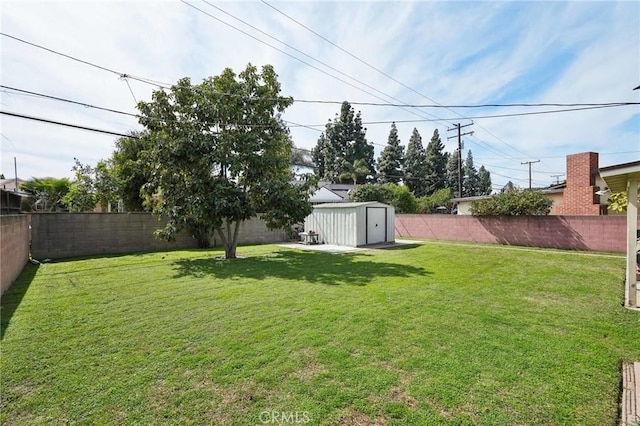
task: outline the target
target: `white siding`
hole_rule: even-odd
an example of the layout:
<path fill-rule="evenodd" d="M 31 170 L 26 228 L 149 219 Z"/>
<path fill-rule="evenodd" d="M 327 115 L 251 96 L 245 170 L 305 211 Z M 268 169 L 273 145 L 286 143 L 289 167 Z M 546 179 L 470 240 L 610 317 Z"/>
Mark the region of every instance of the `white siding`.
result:
<path fill-rule="evenodd" d="M 324 209 L 315 209 L 312 214 L 305 219 L 305 231 L 308 232 L 312 230 L 319 234 L 318 242 L 323 243 L 350 246 L 357 246 L 355 231 L 356 227 L 356 208 L 326 208 Z"/>

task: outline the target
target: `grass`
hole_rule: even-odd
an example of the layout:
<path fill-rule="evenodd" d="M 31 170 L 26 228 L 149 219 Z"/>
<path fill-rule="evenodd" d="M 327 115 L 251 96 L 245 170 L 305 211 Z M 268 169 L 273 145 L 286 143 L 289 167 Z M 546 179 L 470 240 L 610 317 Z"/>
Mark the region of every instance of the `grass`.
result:
<path fill-rule="evenodd" d="M 219 259 L 220 251 L 186 251 L 81 259 L 28 267 L 2 300 L 1 422 L 11 424 L 73 423 L 84 424 L 226 424 L 233 425 L 292 424 L 329 425 L 522 424 L 617 424 L 621 360 L 640 360 L 639 314 L 622 308 L 624 258 L 582 256 L 568 252 L 501 250 L 491 247 L 427 243 L 394 250 L 380 250 L 338 255 L 265 246 L 241 247 L 238 254 L 246 258 L 230 261 Z"/>

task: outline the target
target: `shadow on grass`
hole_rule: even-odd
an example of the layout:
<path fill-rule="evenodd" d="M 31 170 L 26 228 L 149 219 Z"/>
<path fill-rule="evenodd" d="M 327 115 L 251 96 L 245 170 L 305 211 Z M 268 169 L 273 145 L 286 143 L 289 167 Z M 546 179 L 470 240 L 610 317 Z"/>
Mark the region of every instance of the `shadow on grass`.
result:
<path fill-rule="evenodd" d="M 362 286 L 367 284 L 375 278 L 384 277 L 397 277 L 424 276 L 432 273 L 423 268 L 407 265 L 370 260 L 366 258 L 380 259 L 367 254 L 355 253 L 336 254 L 317 252 L 283 250 L 269 255 L 231 260 L 213 258 L 199 259 L 185 259 L 174 262 L 177 277 L 191 276 L 196 277 L 203 277 L 210 276 L 222 279 L 240 277 L 256 279 L 277 278 L 304 281 L 329 285 L 353 285 Z"/>
<path fill-rule="evenodd" d="M 415 243 L 402 243 L 400 244 L 399 244 L 377 248 L 377 249 L 384 250 L 404 250 L 413 249 L 419 247 L 423 244 Z"/>
<path fill-rule="evenodd" d="M 18 278 L 2 296 L 0 303 L 0 339 L 4 338 L 5 332 L 9 325 L 13 315 L 19 306 L 22 300 L 33 280 L 38 270 L 38 266 L 28 263 Z"/>

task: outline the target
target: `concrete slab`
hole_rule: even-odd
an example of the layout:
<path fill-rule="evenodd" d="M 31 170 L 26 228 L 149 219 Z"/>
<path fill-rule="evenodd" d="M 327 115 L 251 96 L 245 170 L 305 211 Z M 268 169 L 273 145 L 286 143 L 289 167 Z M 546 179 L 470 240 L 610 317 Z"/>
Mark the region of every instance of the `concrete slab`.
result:
<path fill-rule="evenodd" d="M 621 426 L 636 426 L 640 424 L 640 362 L 636 362 L 632 363 L 623 363 L 622 368 L 623 387 L 622 391 L 621 422 Z"/>

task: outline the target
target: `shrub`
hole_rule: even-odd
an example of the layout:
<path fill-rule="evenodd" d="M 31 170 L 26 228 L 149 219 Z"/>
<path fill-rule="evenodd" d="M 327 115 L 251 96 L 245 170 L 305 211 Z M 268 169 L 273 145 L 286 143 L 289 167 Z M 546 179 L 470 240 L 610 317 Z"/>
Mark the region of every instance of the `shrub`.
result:
<path fill-rule="evenodd" d="M 519 191 L 516 190 L 504 192 L 487 199 L 472 201 L 470 209 L 473 216 L 489 216 L 493 215 L 502 216 L 531 215 L 549 215 L 553 201 L 543 195 L 541 191 L 535 190 L 529 190 Z"/>
<path fill-rule="evenodd" d="M 449 209 L 452 205 L 451 201 L 452 195 L 450 188 L 444 188 L 435 192 L 431 195 L 418 198 L 418 206 L 417 213 L 427 214 L 436 213 L 437 208 L 443 206 Z"/>
<path fill-rule="evenodd" d="M 418 203 L 413 193 L 405 186 L 391 183 L 385 184 L 371 184 L 359 185 L 355 187 L 351 194 L 351 199 L 358 202 L 375 201 L 387 204 L 394 206 L 397 213 L 415 213 L 418 208 Z"/>

